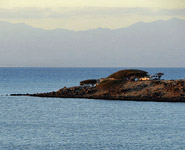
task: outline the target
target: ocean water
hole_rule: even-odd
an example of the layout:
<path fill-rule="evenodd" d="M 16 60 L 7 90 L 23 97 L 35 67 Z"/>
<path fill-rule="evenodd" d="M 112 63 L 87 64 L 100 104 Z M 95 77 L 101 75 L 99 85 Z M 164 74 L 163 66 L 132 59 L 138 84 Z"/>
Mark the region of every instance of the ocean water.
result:
<path fill-rule="evenodd" d="M 184 149 L 185 143 L 185 103 L 168 103 L 150 102 L 112 101 L 100 100 L 78 99 L 52 98 L 22 97 L 14 97 L 6 96 L 6 94 L 17 93 L 31 93 L 55 91 L 65 86 L 77 86 L 81 80 L 95 78 L 100 78 L 105 77 L 114 72 L 124 68 L 0 68 L 0 150 L 87 150 L 118 150 L 122 149 L 135 150 L 167 149 L 171 150 L 176 149 Z M 149 73 L 164 72 L 164 79 L 185 79 L 185 68 L 138 68 L 148 71 Z"/>

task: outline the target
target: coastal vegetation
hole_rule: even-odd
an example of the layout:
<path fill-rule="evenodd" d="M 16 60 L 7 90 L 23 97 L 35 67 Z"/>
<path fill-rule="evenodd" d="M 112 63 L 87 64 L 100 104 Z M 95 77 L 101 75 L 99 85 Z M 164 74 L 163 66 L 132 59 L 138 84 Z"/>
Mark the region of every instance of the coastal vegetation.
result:
<path fill-rule="evenodd" d="M 148 76 L 147 72 L 148 74 L 148 72 L 141 70 L 131 69 L 127 69 L 125 70 L 121 70 L 112 74 L 109 76 L 108 77 L 108 78 L 121 79 L 125 80 L 132 79 L 132 80 L 136 78 L 139 78 Z"/>
<path fill-rule="evenodd" d="M 86 85 L 89 86 L 87 85 L 94 86 L 95 86 L 97 82 L 97 80 L 95 79 L 87 79 L 89 80 L 84 80 L 80 82 L 81 87 L 82 86 Z"/>
<path fill-rule="evenodd" d="M 157 75 L 160 80 L 161 78 L 164 74 L 165 73 L 156 73 L 156 75 Z"/>

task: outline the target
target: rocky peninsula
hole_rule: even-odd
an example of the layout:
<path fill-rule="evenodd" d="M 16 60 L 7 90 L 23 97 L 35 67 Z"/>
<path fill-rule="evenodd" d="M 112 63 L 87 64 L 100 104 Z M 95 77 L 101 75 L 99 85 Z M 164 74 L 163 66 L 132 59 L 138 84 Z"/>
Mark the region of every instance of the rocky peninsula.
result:
<path fill-rule="evenodd" d="M 80 86 L 66 88 L 66 87 L 59 89 L 58 91 L 46 93 L 26 94 L 11 94 L 11 96 L 26 96 L 47 97 L 70 98 L 78 98 L 95 99 L 116 100 L 139 101 L 146 101 L 169 102 L 185 102 L 185 79 L 177 80 L 161 80 L 162 73 L 158 73 L 158 76 L 154 76 L 155 78 L 150 77 L 147 72 L 140 70 L 122 70 L 113 74 L 106 78 L 102 79 L 95 79 L 87 80 L 80 82 Z"/>

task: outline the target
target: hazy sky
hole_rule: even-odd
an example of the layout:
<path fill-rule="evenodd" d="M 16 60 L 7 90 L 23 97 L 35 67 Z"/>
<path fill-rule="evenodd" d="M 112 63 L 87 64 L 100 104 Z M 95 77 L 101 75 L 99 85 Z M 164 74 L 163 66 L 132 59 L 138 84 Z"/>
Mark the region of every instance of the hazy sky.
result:
<path fill-rule="evenodd" d="M 177 17 L 185 19 L 185 0 L 0 0 L 0 21 L 17 22 L 23 22 L 32 26 L 37 27 L 48 29 L 61 28 L 77 30 L 83 30 L 91 28 L 103 27 L 108 28 L 119 28 L 129 26 L 129 25 L 139 21 L 152 21 L 160 19 L 168 19 L 173 17 Z"/>

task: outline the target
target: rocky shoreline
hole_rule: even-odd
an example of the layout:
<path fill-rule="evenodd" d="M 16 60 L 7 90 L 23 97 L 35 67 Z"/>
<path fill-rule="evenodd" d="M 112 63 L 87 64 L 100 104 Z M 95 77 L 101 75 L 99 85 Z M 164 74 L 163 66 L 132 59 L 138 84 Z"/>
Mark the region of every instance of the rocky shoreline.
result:
<path fill-rule="evenodd" d="M 29 96 L 40 97 L 67 98 L 77 98 L 94 99 L 115 100 L 136 101 L 145 101 L 166 102 L 185 102 L 185 80 L 158 80 L 154 81 L 131 81 L 116 83 L 115 85 L 115 81 L 110 81 L 112 82 L 110 87 L 100 85 L 96 86 L 83 86 L 71 87 L 67 88 L 65 87 L 55 92 L 44 93 L 28 94 L 11 94 L 11 96 Z"/>

